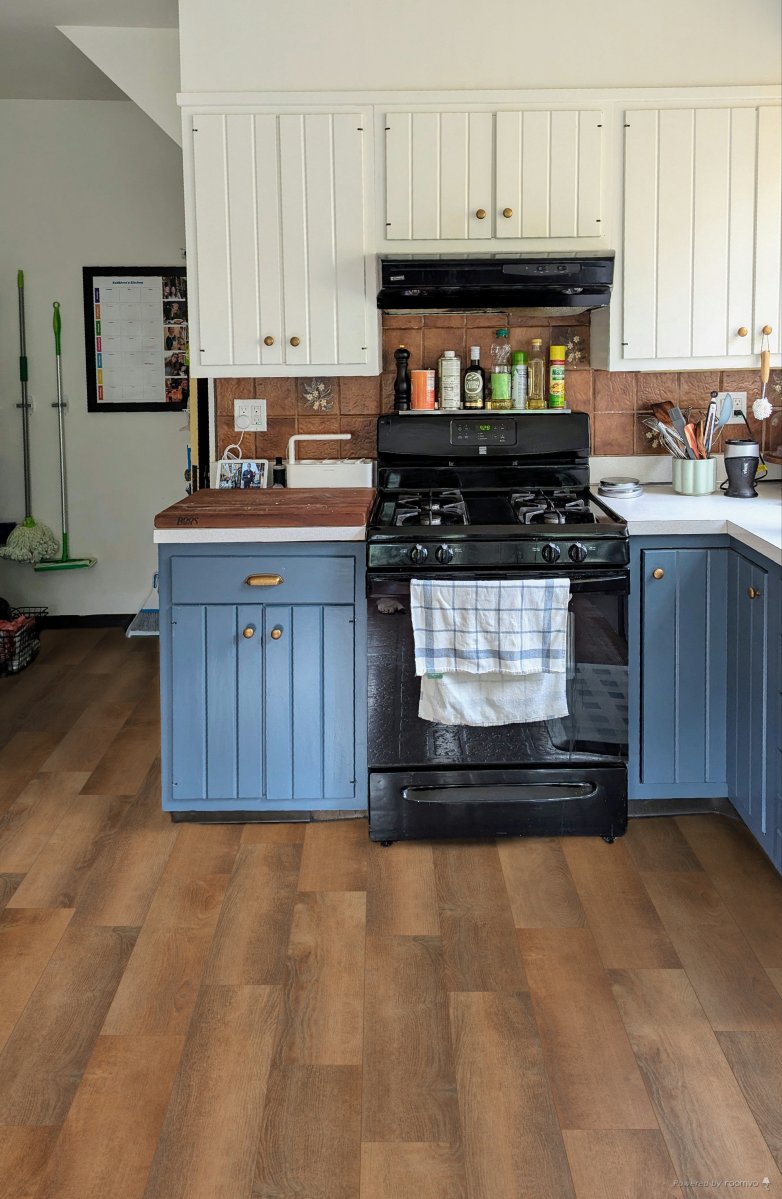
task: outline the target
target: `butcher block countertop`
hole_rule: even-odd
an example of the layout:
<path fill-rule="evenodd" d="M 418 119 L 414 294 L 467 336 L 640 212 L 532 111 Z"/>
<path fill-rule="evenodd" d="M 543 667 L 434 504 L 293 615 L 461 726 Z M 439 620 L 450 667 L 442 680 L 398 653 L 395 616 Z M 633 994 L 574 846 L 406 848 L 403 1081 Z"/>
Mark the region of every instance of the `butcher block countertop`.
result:
<path fill-rule="evenodd" d="M 327 541 L 364 541 L 367 518 L 376 493 L 370 488 L 322 488 L 278 489 L 230 490 L 205 489 L 172 505 L 155 517 L 154 542 L 159 543 L 193 543 Z"/>

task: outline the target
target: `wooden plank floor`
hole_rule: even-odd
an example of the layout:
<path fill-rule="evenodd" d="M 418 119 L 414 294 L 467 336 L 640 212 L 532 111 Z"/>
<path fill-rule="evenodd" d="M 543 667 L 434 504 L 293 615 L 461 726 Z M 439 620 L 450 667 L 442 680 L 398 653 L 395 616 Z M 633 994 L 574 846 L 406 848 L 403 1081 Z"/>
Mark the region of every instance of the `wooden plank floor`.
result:
<path fill-rule="evenodd" d="M 160 811 L 155 640 L 126 641 L 115 629 L 48 632 L 39 661 L 17 679 L 0 679 L 0 1193 L 4 1199 L 656 1199 L 694 1187 L 782 1195 L 782 882 L 740 824 L 713 816 L 637 821 L 613 847 L 589 838 L 370 846 L 364 821 L 294 825 L 173 825 Z"/>

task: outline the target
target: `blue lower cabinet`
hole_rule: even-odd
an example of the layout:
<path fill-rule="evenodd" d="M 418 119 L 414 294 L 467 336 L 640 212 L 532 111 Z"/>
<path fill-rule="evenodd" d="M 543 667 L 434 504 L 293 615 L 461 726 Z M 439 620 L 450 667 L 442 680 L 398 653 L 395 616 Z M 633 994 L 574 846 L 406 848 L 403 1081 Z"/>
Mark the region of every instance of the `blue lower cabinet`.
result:
<path fill-rule="evenodd" d="M 209 570 L 202 550 L 198 561 L 182 561 L 182 546 L 161 551 L 161 676 L 162 684 L 164 808 L 171 811 L 268 811 L 362 808 L 366 806 L 365 720 L 366 700 L 363 574 L 354 550 L 336 560 L 325 557 L 322 547 L 314 547 L 308 572 L 303 570 L 303 546 L 286 546 L 273 556 L 275 569 L 254 571 L 253 557 L 242 546 L 242 556 L 214 552 Z M 246 588 L 248 603 L 198 602 L 204 592 L 211 601 L 241 593 Z M 351 602 L 320 602 L 324 591 L 333 596 L 336 581 L 338 598 Z M 280 578 L 280 584 L 250 584 L 249 578 Z M 265 545 L 262 565 L 268 567 L 269 547 Z"/>
<path fill-rule="evenodd" d="M 658 538 L 636 538 L 631 542 L 631 574 L 630 659 L 631 671 L 629 792 L 632 799 L 675 799 L 723 797 L 728 794 L 725 737 L 727 685 L 727 589 L 729 549 L 726 544 L 700 544 L 701 539 L 686 538 L 686 548 L 675 548 Z"/>

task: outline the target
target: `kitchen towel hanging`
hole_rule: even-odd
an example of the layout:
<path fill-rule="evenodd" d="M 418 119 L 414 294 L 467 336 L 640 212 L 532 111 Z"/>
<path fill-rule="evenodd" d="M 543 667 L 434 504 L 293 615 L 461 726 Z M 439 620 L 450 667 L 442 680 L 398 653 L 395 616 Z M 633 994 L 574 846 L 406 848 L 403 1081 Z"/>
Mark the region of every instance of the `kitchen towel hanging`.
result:
<path fill-rule="evenodd" d="M 444 581 L 411 580 L 411 613 L 415 641 L 416 673 L 422 677 L 419 717 L 444 724 L 494 725 L 552 719 L 567 715 L 566 677 L 568 608 L 570 587 L 567 579 L 539 580 Z"/>

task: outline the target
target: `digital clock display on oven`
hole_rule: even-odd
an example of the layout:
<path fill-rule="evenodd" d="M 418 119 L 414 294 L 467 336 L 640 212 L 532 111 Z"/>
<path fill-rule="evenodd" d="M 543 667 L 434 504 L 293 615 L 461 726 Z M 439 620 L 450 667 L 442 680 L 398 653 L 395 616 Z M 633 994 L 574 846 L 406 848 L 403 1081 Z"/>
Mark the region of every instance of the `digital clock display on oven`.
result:
<path fill-rule="evenodd" d="M 516 444 L 516 426 L 513 420 L 505 419 L 479 420 L 469 419 L 452 419 L 450 440 L 452 445 L 477 445 L 481 446 L 492 445 L 502 446 Z"/>

